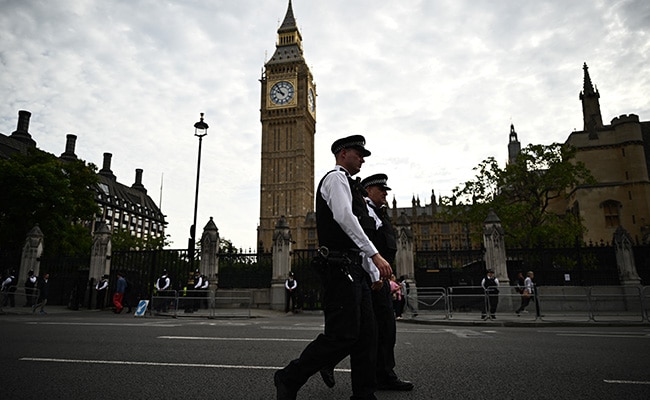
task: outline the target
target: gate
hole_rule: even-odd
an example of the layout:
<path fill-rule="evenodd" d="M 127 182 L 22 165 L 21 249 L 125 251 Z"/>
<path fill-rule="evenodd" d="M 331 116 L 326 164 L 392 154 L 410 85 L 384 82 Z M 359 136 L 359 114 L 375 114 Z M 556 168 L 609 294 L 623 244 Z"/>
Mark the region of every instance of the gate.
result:
<path fill-rule="evenodd" d="M 88 305 L 89 297 L 92 293 L 89 289 L 89 273 L 90 255 L 78 257 L 58 257 L 42 258 L 40 263 L 39 274 L 41 276 L 46 273 L 50 274 L 49 283 L 49 289 L 48 304 L 55 305 L 66 305 L 71 309 L 76 310 L 80 307 Z"/>
<path fill-rule="evenodd" d="M 266 288 L 270 287 L 273 267 L 272 262 L 272 253 L 232 253 L 226 252 L 219 254 L 219 273 L 218 288 L 223 289 L 250 288 Z"/>
<path fill-rule="evenodd" d="M 301 308 L 305 310 L 318 310 L 322 309 L 322 301 L 323 291 L 321 279 L 315 270 L 311 266 L 311 261 L 316 255 L 316 249 L 310 249 L 306 250 L 292 250 L 291 271 L 293 272 L 298 283 L 297 303 L 302 306 Z"/>
<path fill-rule="evenodd" d="M 132 301 L 151 298 L 155 280 L 162 275 L 162 271 L 166 269 L 171 281 L 172 288 L 179 291 L 185 284 L 189 275 L 193 269 L 193 265 L 198 266 L 198 261 L 190 262 L 187 249 L 180 250 L 146 250 L 116 251 L 111 254 L 111 267 L 109 292 L 111 293 L 115 290 L 116 276 L 117 272 L 121 272 L 127 281 L 127 287 L 128 293 L 124 295 Z"/>

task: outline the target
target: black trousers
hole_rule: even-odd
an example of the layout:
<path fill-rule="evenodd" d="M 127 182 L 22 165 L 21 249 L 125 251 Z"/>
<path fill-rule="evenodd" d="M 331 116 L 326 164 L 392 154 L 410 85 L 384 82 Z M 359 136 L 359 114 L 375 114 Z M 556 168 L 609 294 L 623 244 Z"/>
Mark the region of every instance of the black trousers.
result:
<path fill-rule="evenodd" d="M 493 315 L 496 313 L 497 308 L 499 300 L 499 294 L 497 293 L 488 293 L 484 296 L 486 297 L 485 301 L 484 308 L 482 315 L 484 316 L 488 314 Z"/>
<path fill-rule="evenodd" d="M 337 364 L 350 354 L 351 368 L 351 376 L 353 397 L 368 398 L 373 395 L 376 388 L 375 373 L 377 335 L 369 283 L 367 275 L 358 264 L 350 266 L 350 273 L 353 279 L 352 283 L 340 270 L 340 266 L 330 261 L 324 279 L 324 310 L 325 324 L 324 333 L 321 334 L 304 349 L 299 358 L 290 362 L 279 374 L 285 384 L 297 391 L 314 374 L 323 368 Z"/>
<path fill-rule="evenodd" d="M 376 376 L 378 382 L 389 382 L 397 380 L 398 378 L 394 371 L 395 364 L 394 348 L 396 341 L 396 327 L 395 316 L 389 282 L 385 282 L 380 291 L 372 291 L 372 298 L 373 308 L 376 320 L 378 341 L 377 348 L 377 353 Z"/>
<path fill-rule="evenodd" d="M 291 310 L 295 310 L 298 308 L 297 305 L 297 301 L 296 290 L 287 290 L 285 287 L 285 312 L 289 312 Z M 291 304 L 291 309 L 290 306 L 290 302 Z"/>

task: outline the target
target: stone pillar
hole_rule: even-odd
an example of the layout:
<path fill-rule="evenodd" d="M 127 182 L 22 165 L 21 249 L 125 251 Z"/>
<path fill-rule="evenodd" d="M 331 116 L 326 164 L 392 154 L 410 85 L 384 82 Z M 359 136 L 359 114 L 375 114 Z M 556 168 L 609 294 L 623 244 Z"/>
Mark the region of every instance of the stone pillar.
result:
<path fill-rule="evenodd" d="M 291 268 L 291 249 L 292 241 L 290 229 L 286 219 L 283 215 L 278 221 L 275 227 L 273 238 L 272 256 L 273 262 L 273 272 L 271 286 L 271 309 L 278 310 L 284 310 L 285 302 L 285 294 L 284 283 L 287 278 Z"/>
<path fill-rule="evenodd" d="M 27 235 L 23 248 L 22 253 L 20 267 L 18 274 L 18 287 L 22 287 L 27 277 L 28 270 L 33 270 L 36 276 L 40 274 L 40 258 L 43 252 L 43 242 L 44 236 L 37 223 Z M 14 269 L 13 265 L 8 269 Z"/>
<path fill-rule="evenodd" d="M 636 269 L 634 256 L 632 246 L 632 239 L 628 232 L 623 228 L 620 225 L 614 233 L 613 240 L 615 247 L 616 259 L 620 282 L 624 286 L 637 286 L 641 284 L 641 280 Z"/>
<path fill-rule="evenodd" d="M 103 277 L 101 276 L 110 274 L 110 263 L 112 239 L 112 235 L 110 230 L 104 222 L 100 222 L 96 224 L 96 229 L 93 236 L 93 242 L 91 252 L 89 274 L 89 279 L 93 278 L 95 283 Z"/>
<path fill-rule="evenodd" d="M 507 273 L 505 245 L 504 238 L 504 232 L 500 220 L 491 208 L 484 223 L 483 238 L 485 250 L 484 259 L 486 265 L 486 269 L 491 269 L 495 271 L 495 276 L 499 281 L 501 286 L 509 286 L 509 278 Z"/>
<path fill-rule="evenodd" d="M 497 311 L 502 310 L 512 310 L 515 306 L 515 297 L 509 295 L 509 278 L 507 272 L 504 232 L 500 220 L 494 211 L 491 208 L 484 222 L 483 239 L 485 249 L 484 260 L 486 265 L 486 269 L 491 269 L 495 271 L 495 276 L 498 280 L 501 288 L 500 293 L 499 305 Z"/>
<path fill-rule="evenodd" d="M 209 221 L 204 228 L 201 240 L 200 272 L 208 278 L 211 291 L 217 287 L 218 281 L 218 268 L 219 246 L 220 238 L 217 226 L 214 222 L 211 216 Z"/>
<path fill-rule="evenodd" d="M 411 311 L 416 315 L 418 311 L 418 301 L 417 288 L 414 271 L 414 260 L 413 235 L 410 226 L 410 222 L 406 216 L 402 213 L 395 226 L 395 230 L 397 245 L 397 251 L 394 262 L 393 269 L 400 275 L 404 275 L 409 291 L 407 299 L 407 303 L 411 305 Z"/>

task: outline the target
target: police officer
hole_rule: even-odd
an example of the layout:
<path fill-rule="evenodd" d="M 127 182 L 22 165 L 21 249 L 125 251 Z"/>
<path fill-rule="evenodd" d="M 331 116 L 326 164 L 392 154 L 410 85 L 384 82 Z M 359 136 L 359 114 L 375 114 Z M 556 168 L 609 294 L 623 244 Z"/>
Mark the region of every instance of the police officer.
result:
<path fill-rule="evenodd" d="M 485 292 L 485 301 L 484 308 L 482 314 L 482 319 L 484 320 L 488 319 L 488 311 L 489 313 L 489 318 L 496 319 L 495 315 L 499 299 L 499 288 L 498 290 L 499 283 L 498 279 L 495 277 L 494 270 L 488 269 L 486 273 L 486 277 L 481 281 L 481 285 Z"/>
<path fill-rule="evenodd" d="M 96 284 L 95 289 L 97 293 L 96 300 L 96 309 L 103 309 L 106 305 L 107 296 L 109 283 L 109 276 L 105 274 Z"/>
<path fill-rule="evenodd" d="M 206 308 L 210 308 L 209 299 L 209 281 L 206 275 L 202 274 L 201 277 L 202 283 L 200 288 L 203 292 L 200 296 L 206 298 L 202 300 L 203 304 Z"/>
<path fill-rule="evenodd" d="M 25 286 L 24 284 L 25 289 L 26 301 L 25 307 L 31 307 L 36 299 L 37 285 L 38 279 L 33 270 L 29 270 L 27 279 L 25 281 Z"/>
<path fill-rule="evenodd" d="M 375 399 L 376 329 L 370 291 L 370 280 L 362 265 L 362 259 L 367 258 L 372 261 L 372 268 L 376 268 L 379 278 L 387 278 L 392 272 L 390 265 L 379 253 L 361 227 L 360 218 L 368 216 L 368 210 L 364 199 L 365 191 L 358 181 L 351 178 L 360 171 L 364 158 L 372 154 L 365 147 L 365 138 L 359 134 L 336 140 L 330 148 L 336 159 L 336 168 L 326 174 L 320 182 L 316 194 L 316 215 L 319 244 L 328 250 L 328 259 L 323 278 L 325 327 L 323 332 L 304 349 L 299 358 L 292 361 L 283 369 L 276 372 L 274 378 L 278 399 L 296 399 L 297 393 L 310 376 L 327 366 L 334 365 L 350 354 L 353 399 Z"/>
<path fill-rule="evenodd" d="M 396 341 L 396 324 L 391 291 L 389 283 L 385 281 L 380 290 L 372 290 L 372 301 L 377 327 L 378 338 L 376 375 L 379 390 L 408 391 L 412 390 L 414 386 L 411 382 L 400 380 L 394 371 L 395 364 L 394 348 Z M 370 226 L 366 233 L 381 254 L 388 262 L 393 263 L 397 250 L 397 246 L 395 233 L 386 211 L 387 199 L 387 191 L 392 190 L 387 185 L 387 174 L 373 174 L 360 182 L 367 192 L 366 200 L 371 224 L 361 224 L 365 226 Z M 321 375 L 326 384 L 332 388 L 335 384 L 333 366 L 321 370 Z"/>
<path fill-rule="evenodd" d="M 194 298 L 192 302 L 193 306 L 193 311 L 198 311 L 200 307 L 202 294 L 201 290 L 203 285 L 203 277 L 198 269 L 196 269 L 194 275 L 193 296 Z"/>
<path fill-rule="evenodd" d="M 3 281 L 0 289 L 4 294 L 3 303 L 2 301 L 2 306 L 6 306 L 15 307 L 15 294 L 17 285 L 16 272 L 15 270 L 11 270 L 9 273 L 7 278 Z"/>
<path fill-rule="evenodd" d="M 294 277 L 294 273 L 289 271 L 289 275 L 285 282 L 285 311 L 287 314 L 290 310 L 294 312 L 296 311 L 297 307 L 296 303 L 297 299 L 297 288 L 298 284 Z M 291 303 L 291 308 L 289 307 Z"/>
<path fill-rule="evenodd" d="M 164 269 L 161 276 L 157 279 L 154 285 L 156 289 L 158 296 L 163 299 L 158 301 L 154 308 L 157 311 L 167 312 L 167 307 L 170 300 L 168 297 L 172 295 L 170 292 L 168 292 L 171 286 L 171 281 L 167 273 L 167 269 Z"/>

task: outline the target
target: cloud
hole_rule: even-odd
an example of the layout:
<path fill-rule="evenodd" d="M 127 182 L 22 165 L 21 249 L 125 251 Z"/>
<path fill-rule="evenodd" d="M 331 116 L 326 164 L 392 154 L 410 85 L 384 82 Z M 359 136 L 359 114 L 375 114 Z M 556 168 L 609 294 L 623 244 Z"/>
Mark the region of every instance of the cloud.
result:
<path fill-rule="evenodd" d="M 510 124 L 514 124 L 522 144 L 563 142 L 571 131 L 583 128 L 578 94 L 582 88 L 582 64 L 586 62 L 601 94 L 601 108 L 605 122 L 623 113 L 636 113 L 645 121 L 650 113 L 650 38 L 650 6 L 644 1 L 595 2 L 590 0 L 530 2 L 510 1 L 408 1 L 333 0 L 325 2 L 293 0 L 293 10 L 303 37 L 305 57 L 317 84 L 316 180 L 334 164 L 328 147 L 335 138 L 354 133 L 365 134 L 372 153 L 360 175 L 390 171 L 389 180 L 399 206 L 408 206 L 413 195 L 429 201 L 432 189 L 439 195 L 449 195 L 453 187 L 474 176 L 472 168 L 489 156 L 505 162 Z M 2 74 L 0 88 L 6 99 L 0 106 L 0 130 L 8 134 L 15 129 L 18 109 L 32 111 L 31 132 L 39 147 L 58 155 L 64 151 L 66 133 L 77 133 L 77 156 L 101 166 L 103 152 L 113 153 L 112 168 L 121 183 L 134 183 L 136 167 L 144 169 L 143 182 L 153 199 L 159 202 L 162 182 L 162 206 L 175 247 L 185 247 L 193 212 L 198 142 L 192 127 L 203 111 L 210 130 L 203 140 L 198 224 L 201 228 L 212 215 L 222 235 L 241 247 L 254 247 L 259 213 L 260 141 L 260 79 L 265 61 L 273 54 L 277 29 L 284 16 L 288 1 L 134 1 L 60 0 L 55 2 L 4 0 L 0 20 Z"/>

